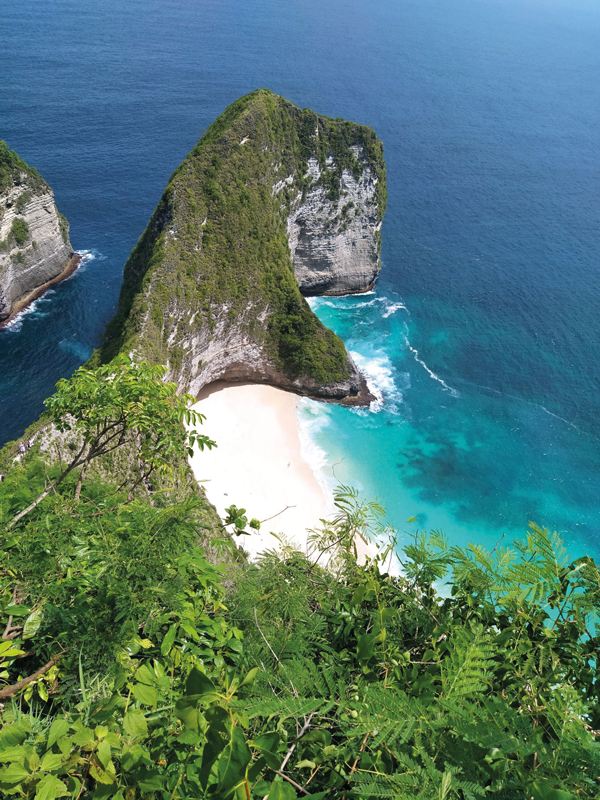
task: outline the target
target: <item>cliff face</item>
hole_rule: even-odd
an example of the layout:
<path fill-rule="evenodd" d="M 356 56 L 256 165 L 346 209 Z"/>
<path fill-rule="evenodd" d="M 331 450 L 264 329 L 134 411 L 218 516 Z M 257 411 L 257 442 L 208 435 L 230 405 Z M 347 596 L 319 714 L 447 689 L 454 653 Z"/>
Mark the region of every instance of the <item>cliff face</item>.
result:
<path fill-rule="evenodd" d="M 68 238 L 68 224 L 56 209 L 53 192 L 37 172 L 23 161 L 2 142 L 0 142 L 0 324 L 5 323 L 16 312 L 41 293 L 48 285 L 61 279 L 74 264 L 75 257 Z"/>
<path fill-rule="evenodd" d="M 109 326 L 99 357 L 106 361 L 122 350 L 166 365 L 181 389 L 197 394 L 204 385 L 218 379 L 265 382 L 311 396 L 356 403 L 369 402 L 367 387 L 340 339 L 318 321 L 301 294 L 339 293 L 369 289 L 379 268 L 379 230 L 385 207 L 385 172 L 382 147 L 372 129 L 341 120 L 333 120 L 299 108 L 266 90 L 259 90 L 235 102 L 219 117 L 172 176 L 163 197 L 125 267 L 118 314 Z"/>
<path fill-rule="evenodd" d="M 360 167 L 358 176 L 346 167 L 341 173 L 339 195 L 332 198 L 324 186 L 319 182 L 323 172 L 316 157 L 308 160 L 308 172 L 315 185 L 303 195 L 299 194 L 292 204 L 292 209 L 287 221 L 288 239 L 296 277 L 302 293 L 306 295 L 335 295 L 366 291 L 371 288 L 380 269 L 379 238 L 381 219 L 377 190 L 378 179 L 360 146 L 353 146 L 352 150 Z M 332 168 L 333 160 L 330 156 L 324 170 Z"/>

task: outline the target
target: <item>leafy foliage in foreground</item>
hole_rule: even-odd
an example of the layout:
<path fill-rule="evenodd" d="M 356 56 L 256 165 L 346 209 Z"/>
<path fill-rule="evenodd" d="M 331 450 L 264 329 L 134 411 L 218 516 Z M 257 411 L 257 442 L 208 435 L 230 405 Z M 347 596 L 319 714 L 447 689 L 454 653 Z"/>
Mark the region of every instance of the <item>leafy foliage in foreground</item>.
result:
<path fill-rule="evenodd" d="M 441 539 L 421 537 L 407 551 L 404 579 L 381 571 L 390 554 L 384 551 L 365 568 L 357 565 L 342 536 L 336 575 L 285 546 L 240 571 L 227 601 L 220 568 L 212 566 L 200 549 L 193 505 L 154 509 L 137 501 L 99 518 L 83 519 L 97 499 L 81 500 L 75 525 L 64 496 L 43 514 L 37 509 L 17 538 L 3 542 L 3 624 L 25 622 L 16 638 L 3 642 L 3 679 L 12 684 L 23 672 L 60 655 L 52 670 L 22 688 L 5 707 L 0 735 L 0 791 L 26 797 L 285 798 L 305 797 L 540 798 L 599 797 L 598 690 L 595 678 L 600 577 L 593 560 L 567 561 L 557 538 L 536 527 L 514 551 L 448 548 Z M 451 571 L 452 595 L 438 596 L 431 582 Z"/>
<path fill-rule="evenodd" d="M 402 556 L 402 578 L 390 574 L 396 540 L 361 567 L 355 557 L 357 534 L 367 539 L 377 532 L 382 510 L 343 488 L 337 498 L 337 516 L 310 536 L 310 558 L 283 543 L 253 564 L 235 562 L 239 553 L 228 537 L 212 543 L 203 523 L 202 500 L 173 503 L 166 492 L 151 502 L 129 497 L 126 488 L 85 481 L 78 497 L 76 469 L 58 484 L 46 465 L 30 454 L 0 483 L 0 612 L 0 700 L 4 703 L 0 731 L 0 792 L 3 797 L 174 800 L 192 798 L 291 800 L 300 797 L 364 800 L 381 797 L 473 800 L 477 798 L 556 800 L 600 797 L 600 717 L 597 669 L 600 572 L 592 558 L 569 559 L 558 536 L 532 525 L 524 541 L 490 553 L 480 547 L 451 548 L 440 535 L 418 535 Z M 10 528 L 6 525 L 48 481 L 56 488 Z M 229 523 L 239 532 L 248 523 L 242 509 L 231 506 Z"/>

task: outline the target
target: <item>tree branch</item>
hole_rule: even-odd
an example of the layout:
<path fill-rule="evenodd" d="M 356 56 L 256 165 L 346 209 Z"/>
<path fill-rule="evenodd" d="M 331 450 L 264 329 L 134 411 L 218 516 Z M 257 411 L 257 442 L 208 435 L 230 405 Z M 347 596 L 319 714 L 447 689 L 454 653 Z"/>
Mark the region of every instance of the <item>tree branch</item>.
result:
<path fill-rule="evenodd" d="M 30 683 L 36 680 L 58 662 L 62 654 L 62 653 L 52 659 L 46 664 L 34 673 L 21 681 L 0 691 L 0 699 L 4 699 L 12 696 L 21 689 Z"/>
<path fill-rule="evenodd" d="M 297 742 L 306 732 L 310 726 L 311 721 L 316 712 L 312 712 L 307 718 L 303 727 L 296 738 L 296 742 L 293 743 L 289 749 L 281 765 L 281 770 L 283 770 L 296 747 Z M 307 794 L 309 792 L 304 792 Z"/>
<path fill-rule="evenodd" d="M 304 794 L 307 795 L 310 793 L 292 779 L 283 773 L 271 767 L 268 768 L 288 782 L 298 790 Z"/>
<path fill-rule="evenodd" d="M 11 528 L 21 519 L 40 504 L 64 479 L 74 469 L 82 463 L 81 457 L 87 445 L 87 441 L 85 441 L 80 450 L 71 463 L 60 475 L 53 483 L 26 508 L 15 516 L 8 525 L 9 530 Z"/>

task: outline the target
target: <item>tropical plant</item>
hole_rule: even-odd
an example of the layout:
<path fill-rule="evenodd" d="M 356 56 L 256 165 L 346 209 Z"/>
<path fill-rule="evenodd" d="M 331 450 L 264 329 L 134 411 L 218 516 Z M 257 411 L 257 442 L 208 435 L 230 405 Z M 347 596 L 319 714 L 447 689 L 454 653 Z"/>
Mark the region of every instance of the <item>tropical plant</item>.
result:
<path fill-rule="evenodd" d="M 60 432 L 74 431 L 78 436 L 76 452 L 72 459 L 37 497 L 14 517 L 11 524 L 17 522 L 29 513 L 63 482 L 74 470 L 80 468 L 74 496 L 78 501 L 85 474 L 91 462 L 121 447 L 132 437 L 135 441 L 140 468 L 138 481 L 128 489 L 131 499 L 136 485 L 146 482 L 154 471 L 169 471 L 173 458 L 191 455 L 194 446 L 212 448 L 216 444 L 208 437 L 185 429 L 184 421 L 188 426 L 203 422 L 204 417 L 190 407 L 194 401 L 193 396 L 177 394 L 176 384 L 161 381 L 166 371 L 162 365 L 152 366 L 145 363 L 134 364 L 124 355 L 109 364 L 93 369 L 79 368 L 69 380 L 63 379 L 57 383 L 55 394 L 45 401 L 56 429 Z"/>

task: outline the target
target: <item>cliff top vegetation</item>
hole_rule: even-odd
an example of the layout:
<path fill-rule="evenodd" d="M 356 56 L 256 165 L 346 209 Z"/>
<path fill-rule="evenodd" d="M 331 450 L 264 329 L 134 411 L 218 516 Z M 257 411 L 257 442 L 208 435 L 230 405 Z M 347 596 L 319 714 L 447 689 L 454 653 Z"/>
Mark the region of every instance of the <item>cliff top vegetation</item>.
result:
<path fill-rule="evenodd" d="M 217 324 L 239 325 L 245 335 L 258 342 L 288 377 L 306 376 L 326 384 L 344 378 L 348 371 L 344 344 L 315 317 L 297 287 L 286 236 L 286 220 L 292 199 L 309 188 L 313 180 L 307 175 L 309 158 L 315 157 L 323 169 L 320 179 L 330 193 L 339 192 L 341 170 L 348 168 L 359 174 L 367 166 L 378 176 L 379 214 L 385 213 L 385 169 L 382 146 L 372 129 L 342 120 L 333 120 L 299 108 L 264 88 L 235 101 L 211 126 L 182 164 L 175 170 L 159 204 L 126 265 L 117 314 L 109 326 L 99 357 L 106 362 L 118 352 L 136 350 L 145 358 L 181 370 L 187 336 L 203 329 L 214 330 Z M 284 179 L 289 179 L 279 194 L 272 188 Z"/>
<path fill-rule="evenodd" d="M 48 185 L 34 167 L 29 166 L 24 160 L 20 158 L 16 152 L 12 151 L 4 141 L 0 141 L 0 193 L 4 191 L 12 185 L 15 178 L 25 173 L 32 188 L 40 190 Z"/>

